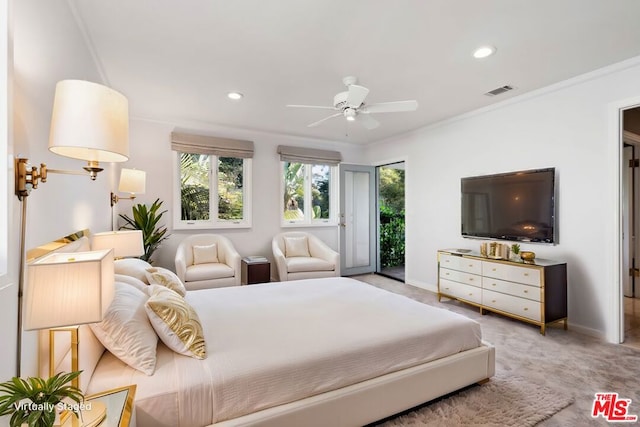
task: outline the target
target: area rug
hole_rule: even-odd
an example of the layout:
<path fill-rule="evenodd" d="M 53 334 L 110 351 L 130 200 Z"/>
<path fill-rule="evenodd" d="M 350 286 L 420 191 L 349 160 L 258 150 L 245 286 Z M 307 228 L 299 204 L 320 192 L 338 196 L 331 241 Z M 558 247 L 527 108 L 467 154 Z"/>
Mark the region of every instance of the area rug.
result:
<path fill-rule="evenodd" d="M 454 426 L 533 426 L 546 419 L 573 403 L 573 397 L 560 394 L 546 386 L 534 384 L 530 381 L 518 376 L 497 375 L 493 377 L 491 381 L 481 386 L 474 386 L 390 420 L 378 425 L 382 427 L 431 427 Z"/>

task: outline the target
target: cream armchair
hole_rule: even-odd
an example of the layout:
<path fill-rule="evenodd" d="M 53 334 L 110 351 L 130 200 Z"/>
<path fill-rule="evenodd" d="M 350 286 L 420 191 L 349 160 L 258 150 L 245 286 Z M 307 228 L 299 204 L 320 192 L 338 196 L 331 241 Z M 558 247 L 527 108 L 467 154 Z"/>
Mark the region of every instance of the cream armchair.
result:
<path fill-rule="evenodd" d="M 340 255 L 314 235 L 303 232 L 287 232 L 276 235 L 272 242 L 272 248 L 280 281 L 284 281 L 313 278 L 340 276 Z"/>
<path fill-rule="evenodd" d="M 178 246 L 175 257 L 176 274 L 183 282 L 187 290 L 192 290 L 230 286 L 237 286 L 241 284 L 241 258 L 229 239 L 221 235 L 209 234 L 199 234 L 186 237 Z"/>

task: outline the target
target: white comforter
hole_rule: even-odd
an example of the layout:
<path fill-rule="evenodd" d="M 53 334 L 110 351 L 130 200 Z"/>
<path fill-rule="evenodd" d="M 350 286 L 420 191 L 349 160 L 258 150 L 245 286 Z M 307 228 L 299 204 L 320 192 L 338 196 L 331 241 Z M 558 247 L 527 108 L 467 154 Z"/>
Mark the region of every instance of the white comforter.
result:
<path fill-rule="evenodd" d="M 136 400 L 138 426 L 203 426 L 338 388 L 479 346 L 481 341 L 480 325 L 472 320 L 448 311 L 429 306 L 348 278 L 330 278 L 204 290 L 188 292 L 187 299 L 197 311 L 203 325 L 209 358 L 203 361 L 175 354 L 160 344 L 156 374 L 149 377 L 124 365 L 109 353 L 105 354 L 94 374 L 88 392 L 134 383 L 138 385 Z"/>

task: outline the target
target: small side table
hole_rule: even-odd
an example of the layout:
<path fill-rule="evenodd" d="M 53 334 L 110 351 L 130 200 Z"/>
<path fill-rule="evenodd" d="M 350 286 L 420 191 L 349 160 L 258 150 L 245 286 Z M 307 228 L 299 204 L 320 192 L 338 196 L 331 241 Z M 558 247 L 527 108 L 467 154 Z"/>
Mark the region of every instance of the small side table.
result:
<path fill-rule="evenodd" d="M 94 402 L 101 402 L 106 408 L 106 418 L 98 425 L 101 427 L 136 427 L 134 402 L 136 385 L 131 385 L 96 394 L 85 396 L 84 405 Z M 62 424 L 64 427 L 71 426 L 69 427 L 80 425 L 76 417 L 69 413 L 61 415 L 64 420 Z"/>
<path fill-rule="evenodd" d="M 258 256 L 250 256 L 242 258 L 241 265 L 241 284 L 246 285 L 264 283 L 270 282 L 270 262 L 266 257 Z"/>

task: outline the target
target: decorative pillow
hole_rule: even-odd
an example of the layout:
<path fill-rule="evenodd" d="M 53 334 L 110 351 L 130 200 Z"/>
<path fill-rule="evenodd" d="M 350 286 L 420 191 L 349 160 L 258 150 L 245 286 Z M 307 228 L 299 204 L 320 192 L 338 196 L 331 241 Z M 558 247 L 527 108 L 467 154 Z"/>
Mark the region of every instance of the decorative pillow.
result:
<path fill-rule="evenodd" d="M 143 282 L 148 284 L 146 276 L 146 269 L 152 267 L 150 264 L 143 260 L 136 258 L 125 258 L 125 259 L 114 260 L 114 273 L 124 275 L 135 277 Z"/>
<path fill-rule="evenodd" d="M 120 274 L 114 274 L 115 282 L 119 282 L 128 284 L 143 292 L 146 296 L 148 291 L 148 284 L 134 277 Z"/>
<path fill-rule="evenodd" d="M 157 285 L 151 285 L 149 291 L 150 296 L 145 305 L 146 312 L 153 327 L 160 338 L 169 348 L 178 353 L 200 359 L 206 359 L 206 345 L 204 339 L 203 330 L 196 312 L 180 295 L 170 289 Z"/>
<path fill-rule="evenodd" d="M 152 375 L 155 371 L 156 359 L 157 336 L 151 324 L 145 311 L 145 303 L 148 298 L 144 293 L 128 284 L 116 282 L 114 298 L 105 315 L 103 321 L 89 325 L 95 335 L 104 347 L 126 364 L 148 375 Z"/>
<path fill-rule="evenodd" d="M 211 263 L 217 263 L 219 262 L 217 254 L 217 246 L 215 243 L 207 246 L 201 246 L 193 245 L 193 265 Z"/>
<path fill-rule="evenodd" d="M 284 237 L 285 243 L 285 257 L 311 257 L 308 248 L 308 242 L 306 236 L 301 236 L 299 237 Z"/>
<path fill-rule="evenodd" d="M 186 296 L 186 288 L 176 274 L 169 270 L 161 267 L 151 267 L 146 269 L 146 277 L 149 284 L 161 285 L 176 292 L 181 296 Z"/>

